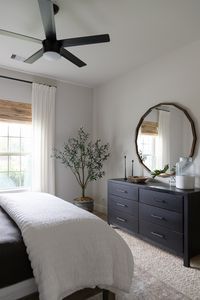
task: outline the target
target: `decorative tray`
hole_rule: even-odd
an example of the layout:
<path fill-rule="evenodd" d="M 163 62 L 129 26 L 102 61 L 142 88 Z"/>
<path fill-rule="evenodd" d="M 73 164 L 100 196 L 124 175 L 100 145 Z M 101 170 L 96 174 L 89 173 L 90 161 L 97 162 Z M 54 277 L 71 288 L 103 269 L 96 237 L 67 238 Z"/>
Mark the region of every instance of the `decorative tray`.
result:
<path fill-rule="evenodd" d="M 149 178 L 148 177 L 140 176 L 129 176 L 128 179 L 129 182 L 138 183 L 145 183 Z"/>

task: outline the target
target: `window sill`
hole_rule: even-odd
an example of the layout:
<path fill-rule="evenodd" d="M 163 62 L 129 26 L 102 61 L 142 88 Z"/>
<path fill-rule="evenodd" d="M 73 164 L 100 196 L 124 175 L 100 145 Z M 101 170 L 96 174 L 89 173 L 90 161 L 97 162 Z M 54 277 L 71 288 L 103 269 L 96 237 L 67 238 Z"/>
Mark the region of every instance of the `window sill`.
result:
<path fill-rule="evenodd" d="M 30 188 L 17 188 L 19 189 L 15 188 L 17 189 L 10 189 L 4 190 L 0 190 L 0 194 L 3 193 L 12 193 L 21 192 L 30 191 Z"/>

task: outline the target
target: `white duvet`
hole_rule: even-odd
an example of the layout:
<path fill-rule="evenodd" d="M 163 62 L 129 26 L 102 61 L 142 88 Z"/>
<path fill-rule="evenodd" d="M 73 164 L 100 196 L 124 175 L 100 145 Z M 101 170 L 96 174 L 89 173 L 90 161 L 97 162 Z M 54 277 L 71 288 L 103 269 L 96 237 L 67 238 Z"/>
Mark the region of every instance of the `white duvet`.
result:
<path fill-rule="evenodd" d="M 41 300 L 60 300 L 72 293 L 86 287 L 93 287 L 97 286 L 106 288 L 114 291 L 118 290 L 128 292 L 131 284 L 133 271 L 133 261 L 131 252 L 124 240 L 108 225 L 103 221 L 97 217 L 61 199 L 51 195 L 42 193 L 23 192 L 25 193 L 13 193 L 0 195 L 0 204 L 16 223 L 20 229 L 26 246 Z"/>

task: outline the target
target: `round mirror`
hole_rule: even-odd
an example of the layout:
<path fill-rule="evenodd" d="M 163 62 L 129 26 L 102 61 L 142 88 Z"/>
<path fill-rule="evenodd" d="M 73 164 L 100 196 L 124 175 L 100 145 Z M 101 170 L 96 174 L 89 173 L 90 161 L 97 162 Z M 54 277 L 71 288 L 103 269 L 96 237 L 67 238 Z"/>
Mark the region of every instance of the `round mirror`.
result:
<path fill-rule="evenodd" d="M 136 146 L 136 150 L 139 160 L 147 170 L 151 172 L 156 169 L 163 170 L 167 164 L 169 167 L 167 173 L 173 173 L 174 168 L 180 157 L 193 157 L 196 141 L 196 133 L 194 123 L 187 111 L 178 105 L 173 103 L 161 103 L 150 108 L 141 118 L 136 129 L 136 137 L 135 142 Z"/>

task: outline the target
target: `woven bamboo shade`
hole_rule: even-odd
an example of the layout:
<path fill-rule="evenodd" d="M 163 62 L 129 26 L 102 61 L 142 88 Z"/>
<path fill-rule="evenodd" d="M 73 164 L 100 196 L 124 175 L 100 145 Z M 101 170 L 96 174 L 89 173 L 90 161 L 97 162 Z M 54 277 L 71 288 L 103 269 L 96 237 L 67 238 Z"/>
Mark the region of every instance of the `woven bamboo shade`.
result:
<path fill-rule="evenodd" d="M 141 125 L 141 134 L 148 135 L 158 135 L 158 122 L 144 121 L 143 121 Z"/>
<path fill-rule="evenodd" d="M 28 123 L 32 122 L 32 108 L 31 104 L 24 103 L 11 101 L 5 100 L 0 100 L 0 121 L 13 122 L 28 122 Z"/>

